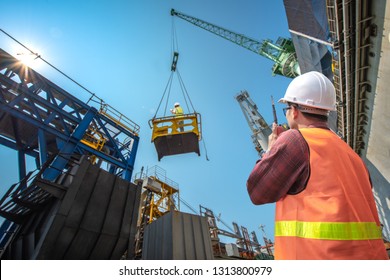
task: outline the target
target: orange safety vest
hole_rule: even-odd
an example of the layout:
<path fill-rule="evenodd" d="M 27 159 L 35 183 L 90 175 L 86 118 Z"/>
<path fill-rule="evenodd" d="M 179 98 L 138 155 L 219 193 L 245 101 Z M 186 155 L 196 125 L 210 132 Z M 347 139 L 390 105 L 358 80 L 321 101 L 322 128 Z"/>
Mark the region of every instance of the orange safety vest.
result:
<path fill-rule="evenodd" d="M 388 259 L 383 240 L 377 210 L 372 191 L 368 172 L 362 160 L 350 147 L 335 134 L 329 130 L 318 128 L 305 128 L 300 130 L 309 147 L 310 159 L 310 176 L 306 188 L 297 195 L 287 195 L 276 203 L 275 232 L 275 259 Z"/>

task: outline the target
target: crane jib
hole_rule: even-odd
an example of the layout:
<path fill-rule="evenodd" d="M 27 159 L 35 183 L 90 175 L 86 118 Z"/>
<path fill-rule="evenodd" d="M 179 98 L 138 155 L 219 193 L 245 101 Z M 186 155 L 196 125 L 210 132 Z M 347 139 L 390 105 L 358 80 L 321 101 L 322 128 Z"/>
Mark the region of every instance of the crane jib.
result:
<path fill-rule="evenodd" d="M 300 68 L 292 39 L 279 37 L 275 43 L 267 39 L 260 42 L 244 35 L 240 34 L 191 16 L 184 14 L 173 9 L 171 9 L 171 16 L 176 16 L 197 26 L 221 37 L 249 50 L 266 58 L 274 62 L 272 69 L 272 75 L 279 75 L 291 78 L 297 77 L 300 73 Z"/>

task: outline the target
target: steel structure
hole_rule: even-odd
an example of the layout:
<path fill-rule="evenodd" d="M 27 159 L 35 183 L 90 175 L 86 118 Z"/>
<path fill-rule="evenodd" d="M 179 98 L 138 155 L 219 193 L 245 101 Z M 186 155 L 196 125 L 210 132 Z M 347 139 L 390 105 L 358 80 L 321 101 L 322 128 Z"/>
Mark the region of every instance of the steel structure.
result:
<path fill-rule="evenodd" d="M 94 156 L 97 164 L 107 163 L 108 171 L 130 181 L 132 173 L 139 140 L 139 126 L 107 104 L 101 102 L 99 110 L 87 104 L 53 83 L 38 73 L 24 65 L 17 59 L 0 49 L 0 144 L 16 150 L 19 155 L 19 165 L 20 179 L 25 178 L 25 155 L 29 155 L 35 158 L 38 167 L 43 165 L 49 158 L 55 157 L 51 166 L 44 175 L 45 179 L 54 180 L 67 165 L 70 158 L 75 155 L 85 155 Z"/>
<path fill-rule="evenodd" d="M 258 111 L 257 105 L 253 102 L 249 95 L 247 91 L 243 91 L 235 97 L 238 102 L 248 124 L 252 132 L 251 138 L 256 149 L 260 157 L 261 157 L 264 152 L 268 149 L 268 137 L 272 131 L 270 127 L 266 122 L 262 116 Z"/>
<path fill-rule="evenodd" d="M 214 257 L 219 258 L 230 257 L 228 253 L 228 248 L 237 247 L 237 255 L 233 254 L 232 256 L 246 259 L 252 259 L 256 258 L 263 259 L 273 259 L 272 251 L 269 255 L 262 253 L 262 249 L 265 249 L 273 246 L 272 243 L 265 243 L 265 246 L 261 246 L 254 231 L 252 231 L 250 236 L 247 229 L 243 226 L 239 227 L 237 223 L 233 222 L 233 228 L 232 228 L 222 221 L 219 215 L 216 217 L 211 209 L 205 207 L 200 204 L 200 215 L 207 218 L 208 225 L 213 249 Z M 237 244 L 228 244 L 222 243 L 219 237 L 220 235 L 236 239 L 235 242 Z M 221 223 L 227 227 L 231 231 L 227 231 L 218 227 L 217 221 Z"/>
<path fill-rule="evenodd" d="M 333 0 L 327 0 L 327 13 L 331 37 L 336 43 L 333 54 L 334 76 L 334 81 L 337 97 L 339 103 L 338 110 L 338 130 L 343 138 L 359 155 L 363 155 L 363 150 L 367 148 L 369 126 L 369 122 L 372 112 L 369 110 L 372 105 L 374 80 L 369 75 L 375 70 L 371 68 L 372 61 L 376 61 L 375 53 L 380 45 L 376 42 L 379 40 L 377 23 L 374 22 L 375 15 L 373 15 L 371 10 L 373 9 L 368 1 L 352 1 L 348 2 Z"/>
<path fill-rule="evenodd" d="M 136 174 L 135 181 L 142 186 L 142 190 L 140 198 L 140 204 L 139 215 L 137 225 L 137 231 L 135 243 L 135 259 L 142 259 L 142 250 L 145 227 L 168 213 L 172 211 L 180 211 L 180 202 L 179 185 L 175 182 L 166 176 L 166 171 L 160 167 L 155 166 L 146 170 L 145 175 L 143 172 L 143 168 L 140 174 Z"/>
<path fill-rule="evenodd" d="M 19 183 L 12 186 L 0 201 L 0 214 L 8 220 L 2 224 L 0 248 L 0 259 L 42 259 L 51 260 L 72 259 L 76 260 L 93 259 L 107 259 L 134 258 L 134 242 L 136 230 L 141 190 L 141 186 L 120 178 L 114 174 L 109 173 L 90 161 L 85 155 L 78 160 L 72 160 L 72 168 L 64 171 L 55 182 L 50 181 L 43 178 L 48 162 L 39 170 L 30 173 Z"/>
<path fill-rule="evenodd" d="M 260 42 L 243 35 L 234 32 L 205 21 L 182 13 L 172 9 L 171 14 L 172 16 L 176 16 L 223 38 L 230 41 L 255 53 L 271 60 L 275 63 L 272 69 L 272 74 L 285 76 L 291 78 L 298 76 L 300 74 L 300 70 L 297 58 L 292 40 L 290 39 L 279 37 L 275 44 L 272 40 L 264 40 Z"/>
<path fill-rule="evenodd" d="M 17 151 L 18 157 L 18 166 L 20 182 L 18 186 L 18 193 L 27 187 L 26 155 L 31 156 L 35 159 L 38 170 L 42 170 L 41 178 L 48 182 L 56 182 L 63 172 L 72 168 L 74 160 L 87 155 L 93 163 L 103 169 L 125 180 L 130 182 L 137 151 L 139 139 L 139 126 L 107 104 L 101 101 L 99 110 L 82 101 L 23 64 L 0 48 L 0 144 Z M 5 220 L 1 227 L 1 243 L 9 242 L 4 238 L 18 227 L 18 221 Z M 31 200 L 40 200 L 39 196 L 33 196 Z M 93 101 L 93 95 L 89 101 Z"/>
<path fill-rule="evenodd" d="M 389 145 L 388 128 L 389 104 L 387 91 L 389 71 L 389 47 L 386 30 L 388 30 L 390 9 L 387 1 L 383 0 L 375 1 L 353 0 L 355 1 L 326 0 L 327 16 L 329 24 L 329 32 L 334 43 L 333 56 L 334 82 L 338 104 L 337 112 L 338 120 L 338 132 L 345 142 L 353 148 L 364 160 L 370 172 L 379 214 L 383 227 L 383 234 L 389 241 L 390 237 L 390 211 L 388 199 L 390 195 L 390 166 L 388 158 Z"/>

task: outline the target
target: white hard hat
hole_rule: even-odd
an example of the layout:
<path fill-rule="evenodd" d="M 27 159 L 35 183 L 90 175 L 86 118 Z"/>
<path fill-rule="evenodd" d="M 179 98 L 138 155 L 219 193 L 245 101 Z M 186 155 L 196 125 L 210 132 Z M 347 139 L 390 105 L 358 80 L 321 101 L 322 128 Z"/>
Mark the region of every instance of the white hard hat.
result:
<path fill-rule="evenodd" d="M 180 106 L 179 102 L 175 102 L 177 103 L 174 103 L 175 108 L 176 106 Z"/>
<path fill-rule="evenodd" d="M 301 105 L 303 105 L 303 108 L 307 108 L 308 113 L 312 107 L 312 113 L 317 114 L 322 114 L 323 110 L 330 111 L 336 111 L 336 97 L 334 85 L 332 83 L 326 76 L 319 72 L 312 71 L 301 75 L 293 79 L 293 80 L 289 85 L 286 91 L 285 96 L 277 102 L 285 103 L 289 102 Z M 322 110 L 316 110 L 313 108 L 320 109 Z"/>

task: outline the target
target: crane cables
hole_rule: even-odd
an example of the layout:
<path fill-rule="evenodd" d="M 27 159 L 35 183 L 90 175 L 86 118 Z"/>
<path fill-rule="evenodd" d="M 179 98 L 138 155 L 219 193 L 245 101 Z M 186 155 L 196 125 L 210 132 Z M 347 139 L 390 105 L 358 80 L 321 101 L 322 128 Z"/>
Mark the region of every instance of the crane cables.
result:
<path fill-rule="evenodd" d="M 36 56 L 35 59 L 39 59 L 58 72 L 62 75 L 81 88 L 87 92 L 91 95 L 87 102 L 86 101 L 87 105 L 91 100 L 97 102 L 92 98 L 96 98 L 100 104 L 105 104 L 104 100 L 98 97 L 96 94 L 85 87 L 65 73 L 46 60 L 39 54 L 35 52 L 9 34 L 2 29 L 0 29 L 0 31 L 11 39 L 30 52 L 30 54 Z"/>
<path fill-rule="evenodd" d="M 174 18 L 172 18 L 171 35 L 172 38 L 171 43 L 172 62 L 171 67 L 171 72 L 167 84 L 165 88 L 161 99 L 153 118 L 156 118 L 158 112 L 164 100 L 165 96 L 167 96 L 163 115 L 166 116 L 173 80 L 175 73 L 177 73 L 177 77 L 179 84 L 188 112 L 191 112 L 190 107 L 192 108 L 192 112 L 196 112 L 184 83 L 177 65 L 179 57 L 179 49 L 175 24 Z"/>
<path fill-rule="evenodd" d="M 190 97 L 186 88 L 183 80 L 177 67 L 177 63 L 179 54 L 178 52 L 174 52 L 172 60 L 171 73 L 163 93 L 162 97 L 156 110 L 155 114 L 153 118 L 156 118 L 158 112 L 166 95 L 168 95 L 167 96 L 164 109 L 164 114 L 162 115 L 166 116 L 168 105 L 169 100 L 173 81 L 174 74 L 177 73 L 177 76 L 179 84 L 181 91 L 183 94 L 183 98 L 185 102 L 187 109 L 188 112 L 190 112 L 190 105 L 194 114 L 196 111 L 193 105 Z"/>
<path fill-rule="evenodd" d="M 179 200 L 180 198 L 180 202 L 182 202 L 187 208 L 191 210 L 194 214 L 199 215 L 198 211 L 197 211 L 187 202 L 182 198 L 180 196 Z"/>
<path fill-rule="evenodd" d="M 171 51 L 172 55 L 171 72 L 169 78 L 158 106 L 152 119 L 155 120 L 163 103 L 164 99 L 166 99 L 163 113 L 163 117 L 166 117 L 168 111 L 168 107 L 169 101 L 171 97 L 171 93 L 174 77 L 176 73 L 180 89 L 183 95 L 183 99 L 187 110 L 187 114 L 193 114 L 201 116 L 196 111 L 194 107 L 177 65 L 179 57 L 179 47 L 175 25 L 174 17 L 172 17 L 171 36 L 172 40 L 171 41 Z M 209 159 L 207 155 L 207 151 L 203 136 L 202 134 L 201 140 L 202 138 L 207 161 Z M 191 112 L 190 107 L 192 110 Z"/>
<path fill-rule="evenodd" d="M 176 49 L 178 52 L 179 46 L 178 48 L 178 43 L 175 25 L 175 20 L 173 16 L 172 19 L 172 51 L 174 54 Z M 205 156 L 207 161 L 209 161 L 207 150 L 204 138 L 204 135 L 202 135 L 202 140 L 205 152 Z M 191 103 L 192 108 L 193 106 L 191 100 L 185 87 L 184 83 L 181 83 L 183 93 L 184 92 L 186 92 L 189 100 Z M 180 81 L 182 81 L 182 79 L 179 71 L 177 69 L 178 76 Z M 175 63 L 175 67 L 176 69 L 176 65 Z M 188 106 L 186 103 L 187 107 L 189 107 Z M 185 102 L 187 103 L 187 101 Z M 184 91 L 183 90 L 184 88 Z M 195 113 L 195 110 L 194 111 Z"/>

